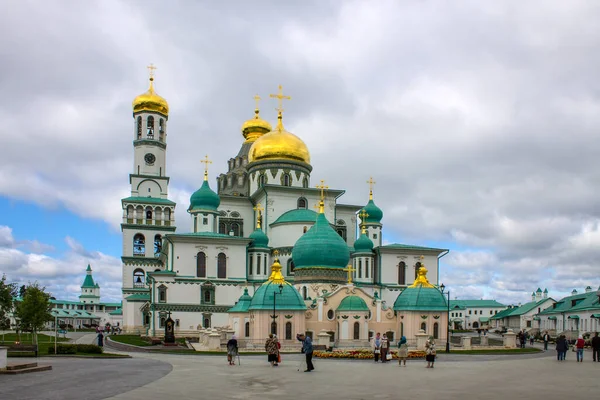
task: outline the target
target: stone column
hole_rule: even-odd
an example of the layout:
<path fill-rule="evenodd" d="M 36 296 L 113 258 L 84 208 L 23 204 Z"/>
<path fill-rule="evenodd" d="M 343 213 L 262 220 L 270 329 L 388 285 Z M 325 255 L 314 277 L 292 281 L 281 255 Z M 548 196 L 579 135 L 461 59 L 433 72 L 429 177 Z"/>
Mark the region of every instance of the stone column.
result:
<path fill-rule="evenodd" d="M 221 335 L 217 332 L 216 331 L 209 334 L 208 347 L 209 350 L 220 350 L 221 348 Z"/>
<path fill-rule="evenodd" d="M 2 370 L 6 369 L 7 365 L 7 350 L 9 350 L 5 347 L 0 347 L 0 370 Z"/>
<path fill-rule="evenodd" d="M 318 321 L 321 322 L 323 321 L 323 305 L 324 301 L 322 297 L 319 297 L 317 300 L 318 314 Z"/>
<path fill-rule="evenodd" d="M 516 335 L 513 331 L 512 329 L 508 329 L 506 333 L 504 333 L 503 340 L 503 344 L 505 348 L 516 348 Z"/>
<path fill-rule="evenodd" d="M 461 338 L 461 344 L 463 349 L 466 350 L 470 350 L 471 348 L 471 337 L 469 336 L 464 336 L 462 337 Z"/>
<path fill-rule="evenodd" d="M 376 322 L 381 322 L 382 304 L 382 300 L 378 298 L 376 300 Z"/>
<path fill-rule="evenodd" d="M 480 337 L 480 346 L 483 346 L 488 347 L 489 345 L 488 338 L 489 337 L 485 335 Z"/>
<path fill-rule="evenodd" d="M 428 334 L 423 331 L 425 330 L 419 330 L 419 333 L 415 334 L 415 336 L 417 340 L 417 350 L 421 350 L 424 351 L 426 342 L 429 336 Z"/>
<path fill-rule="evenodd" d="M 319 346 L 323 346 L 329 347 L 330 343 L 330 336 L 325 330 L 321 330 L 318 335 L 318 342 L 317 342 Z"/>

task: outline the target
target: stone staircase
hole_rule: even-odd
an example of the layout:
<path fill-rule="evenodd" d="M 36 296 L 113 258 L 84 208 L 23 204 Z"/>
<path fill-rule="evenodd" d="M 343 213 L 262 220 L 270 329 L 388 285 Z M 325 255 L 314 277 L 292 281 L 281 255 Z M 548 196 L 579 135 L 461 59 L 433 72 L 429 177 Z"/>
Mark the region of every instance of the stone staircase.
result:
<path fill-rule="evenodd" d="M 13 375 L 27 373 L 38 372 L 52 370 L 52 365 L 40 365 L 36 362 L 31 363 L 15 364 L 8 364 L 5 370 L 0 370 L 0 374 Z"/>

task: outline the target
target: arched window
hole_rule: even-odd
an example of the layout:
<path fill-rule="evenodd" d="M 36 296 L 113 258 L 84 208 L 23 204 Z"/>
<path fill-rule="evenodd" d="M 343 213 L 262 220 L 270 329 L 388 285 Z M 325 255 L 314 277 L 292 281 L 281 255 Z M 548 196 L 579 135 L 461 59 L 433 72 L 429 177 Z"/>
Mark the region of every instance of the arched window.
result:
<path fill-rule="evenodd" d="M 288 174 L 286 173 L 282 175 L 282 185 L 285 186 L 291 186 L 291 176 Z"/>
<path fill-rule="evenodd" d="M 226 256 L 223 252 L 218 254 L 217 265 L 217 278 L 222 279 L 228 278 L 227 277 L 227 273 Z"/>
<path fill-rule="evenodd" d="M 402 321 L 400 324 L 400 336 L 404 336 L 404 326 Z"/>
<path fill-rule="evenodd" d="M 438 328 L 438 324 L 436 321 L 433 326 L 433 335 L 434 339 L 438 339 L 439 337 Z"/>
<path fill-rule="evenodd" d="M 305 177 L 303 180 L 303 188 L 308 188 L 309 184 L 308 183 L 308 179 Z"/>
<path fill-rule="evenodd" d="M 333 320 L 334 318 L 334 313 L 333 309 L 329 309 L 327 313 L 327 317 L 329 320 Z"/>
<path fill-rule="evenodd" d="M 306 300 L 308 299 L 307 293 L 307 289 L 305 285 L 302 289 L 302 291 L 303 299 Z"/>
<path fill-rule="evenodd" d="M 161 317 L 159 321 L 159 328 L 163 328 L 165 327 L 166 319 L 165 317 Z"/>
<path fill-rule="evenodd" d="M 233 232 L 233 236 L 240 236 L 240 228 L 239 224 L 235 223 L 234 222 L 231 226 L 231 231 Z"/>
<path fill-rule="evenodd" d="M 205 278 L 206 276 L 206 254 L 203 252 L 198 252 L 196 258 L 197 258 L 196 275 L 198 277 Z"/>
<path fill-rule="evenodd" d="M 362 278 L 362 261 L 360 258 L 358 261 L 358 278 Z"/>
<path fill-rule="evenodd" d="M 136 287 L 145 287 L 145 274 L 143 270 L 139 268 L 134 270 L 133 275 L 133 286 Z"/>
<path fill-rule="evenodd" d="M 137 128 L 137 140 L 140 140 L 142 137 L 142 120 L 141 116 L 138 116 L 137 119 L 136 130 Z"/>
<path fill-rule="evenodd" d="M 164 209 L 164 217 L 165 225 L 168 226 L 170 225 L 171 213 L 171 209 L 167 208 L 168 209 Z"/>
<path fill-rule="evenodd" d="M 369 270 L 370 272 L 369 265 L 369 260 L 367 257 L 365 260 L 365 278 L 369 278 Z"/>
<path fill-rule="evenodd" d="M 295 265 L 292 259 L 289 259 L 287 263 L 288 265 L 288 274 L 294 274 L 295 269 Z"/>
<path fill-rule="evenodd" d="M 356 340 L 360 340 L 360 324 L 359 322 L 355 322 L 354 324 L 353 331 L 353 339 Z"/>
<path fill-rule="evenodd" d="M 220 234 L 227 234 L 227 231 L 226 224 L 222 222 L 220 222 L 218 226 L 219 226 L 219 230 L 218 230 Z"/>
<path fill-rule="evenodd" d="M 424 322 L 422 322 L 420 327 L 422 331 L 423 330 L 426 333 L 427 332 L 426 327 L 426 323 Z"/>
<path fill-rule="evenodd" d="M 421 263 L 419 262 L 418 261 L 415 265 L 415 280 L 416 280 L 418 276 L 419 270 L 421 267 Z"/>
<path fill-rule="evenodd" d="M 162 117 L 159 121 L 159 139 L 160 141 L 164 141 L 164 120 Z"/>
<path fill-rule="evenodd" d="M 154 240 L 154 253 L 155 257 L 158 257 L 160 254 L 162 250 L 162 237 L 160 234 L 156 234 Z"/>
<path fill-rule="evenodd" d="M 406 263 L 403 261 L 401 261 L 398 265 L 398 284 L 401 285 L 405 285 L 406 283 Z"/>
<path fill-rule="evenodd" d="M 306 233 L 308 229 L 307 226 L 304 226 L 303 229 L 303 233 Z"/>
<path fill-rule="evenodd" d="M 133 254 L 136 255 L 141 256 L 145 255 L 145 238 L 143 234 L 138 233 L 134 236 L 133 245 Z"/>
<path fill-rule="evenodd" d="M 260 266 L 262 264 L 262 256 L 263 255 L 259 254 L 257 256 L 257 264 Z M 257 271 L 258 274 L 260 274 L 260 267 L 259 267 Z"/>
<path fill-rule="evenodd" d="M 248 271 L 248 275 L 253 275 L 253 269 L 254 259 L 253 255 L 250 255 L 249 257 L 249 261 L 248 265 L 249 265 Z"/>
<path fill-rule="evenodd" d="M 210 328 L 210 319 L 208 318 L 204 318 L 204 328 Z"/>
<path fill-rule="evenodd" d="M 291 322 L 287 322 L 286 324 L 285 331 L 285 340 L 292 340 L 292 324 Z"/>
<path fill-rule="evenodd" d="M 267 182 L 266 177 L 264 174 L 260 174 L 258 178 L 258 185 L 259 187 L 263 187 Z"/>
<path fill-rule="evenodd" d="M 211 291 L 209 290 L 204 290 L 204 303 L 210 304 L 211 302 L 212 304 L 212 298 Z"/>
<path fill-rule="evenodd" d="M 250 322 L 248 321 L 246 322 L 245 323 L 245 337 L 250 337 Z"/>
<path fill-rule="evenodd" d="M 271 333 L 275 335 L 277 334 L 277 324 L 276 322 L 272 322 L 271 325 Z"/>
<path fill-rule="evenodd" d="M 302 197 L 297 200 L 297 208 L 300 209 L 307 209 L 307 202 L 305 198 Z"/>
<path fill-rule="evenodd" d="M 158 301 L 163 303 L 166 302 L 167 302 L 167 287 L 163 285 L 160 285 L 158 289 Z"/>
<path fill-rule="evenodd" d="M 152 220 L 153 213 L 151 209 L 147 209 L 146 212 L 146 219 L 148 220 Z"/>
<path fill-rule="evenodd" d="M 153 139 L 154 131 L 154 118 L 153 116 L 149 116 L 147 119 L 147 136 L 149 139 Z"/>

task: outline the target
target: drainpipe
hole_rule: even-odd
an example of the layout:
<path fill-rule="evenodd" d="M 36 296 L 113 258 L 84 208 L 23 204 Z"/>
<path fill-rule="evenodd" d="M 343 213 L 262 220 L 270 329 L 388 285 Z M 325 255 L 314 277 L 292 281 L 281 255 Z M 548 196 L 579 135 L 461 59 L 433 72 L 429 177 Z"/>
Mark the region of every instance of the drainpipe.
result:
<path fill-rule="evenodd" d="M 154 300 L 155 286 L 155 282 L 154 278 L 150 278 L 152 279 L 152 289 L 150 299 L 151 303 L 152 323 L 152 335 L 154 338 L 155 334 L 155 317 Z"/>

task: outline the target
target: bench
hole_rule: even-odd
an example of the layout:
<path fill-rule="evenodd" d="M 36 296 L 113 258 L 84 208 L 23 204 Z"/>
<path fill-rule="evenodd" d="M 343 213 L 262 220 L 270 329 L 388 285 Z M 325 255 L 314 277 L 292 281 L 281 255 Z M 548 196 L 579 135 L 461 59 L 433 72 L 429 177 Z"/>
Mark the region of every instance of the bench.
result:
<path fill-rule="evenodd" d="M 8 349 L 8 353 L 35 353 L 35 357 L 38 357 L 38 345 L 32 344 L 33 345 L 26 344 L 28 345 L 22 344 L 6 344 L 2 346 L 9 348 Z"/>

